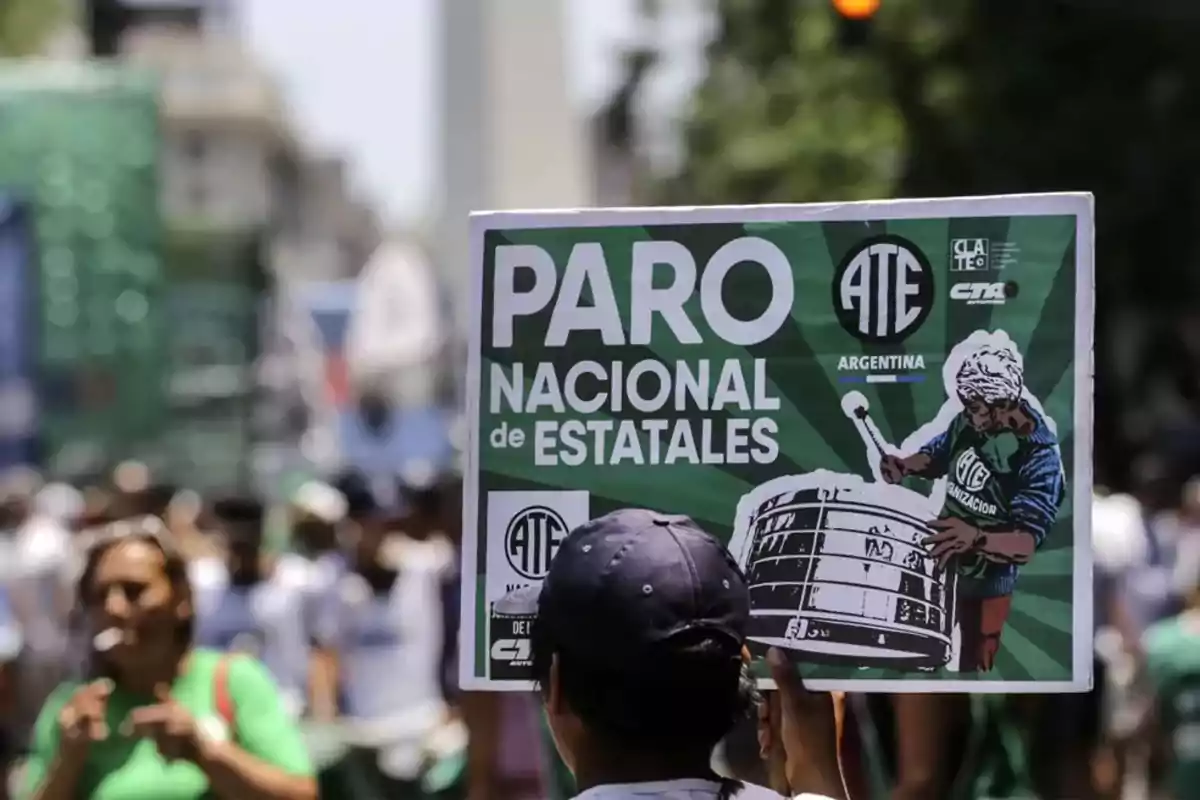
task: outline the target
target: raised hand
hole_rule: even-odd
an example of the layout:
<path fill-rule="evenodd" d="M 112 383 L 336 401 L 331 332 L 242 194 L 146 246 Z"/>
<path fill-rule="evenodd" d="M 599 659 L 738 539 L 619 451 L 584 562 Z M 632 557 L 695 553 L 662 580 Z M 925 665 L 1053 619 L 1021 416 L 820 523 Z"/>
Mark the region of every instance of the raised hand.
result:
<path fill-rule="evenodd" d="M 760 712 L 758 743 L 767 761 L 773 789 L 787 796 L 808 792 L 824 797 L 841 799 L 846 797 L 837 754 L 837 725 L 832 695 L 821 692 L 812 692 L 805 688 L 796 669 L 779 649 L 771 647 L 767 659 L 777 690 L 764 697 L 765 711 Z"/>
<path fill-rule="evenodd" d="M 107 703 L 114 687 L 110 679 L 100 679 L 80 687 L 71 697 L 59 714 L 60 746 L 63 755 L 68 758 L 85 758 L 92 742 L 105 740 L 110 732 L 106 721 Z"/>

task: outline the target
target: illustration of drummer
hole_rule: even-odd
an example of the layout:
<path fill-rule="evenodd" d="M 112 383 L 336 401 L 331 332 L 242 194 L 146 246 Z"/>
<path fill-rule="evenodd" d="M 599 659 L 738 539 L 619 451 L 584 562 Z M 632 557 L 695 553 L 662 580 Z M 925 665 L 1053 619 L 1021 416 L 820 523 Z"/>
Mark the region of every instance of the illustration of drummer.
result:
<path fill-rule="evenodd" d="M 960 629 L 959 671 L 989 671 L 994 663 L 1020 565 L 1029 563 L 1053 524 L 1065 496 L 1065 478 L 1057 439 L 1037 403 L 1024 387 L 1022 357 L 1006 334 L 998 331 L 965 355 L 952 380 L 962 407 L 947 427 L 909 456 L 882 455 L 880 474 L 888 484 L 898 484 L 906 477 L 945 478 L 945 502 L 938 519 L 928 523 L 935 532 L 922 541 L 942 568 L 958 569 L 956 612 Z"/>

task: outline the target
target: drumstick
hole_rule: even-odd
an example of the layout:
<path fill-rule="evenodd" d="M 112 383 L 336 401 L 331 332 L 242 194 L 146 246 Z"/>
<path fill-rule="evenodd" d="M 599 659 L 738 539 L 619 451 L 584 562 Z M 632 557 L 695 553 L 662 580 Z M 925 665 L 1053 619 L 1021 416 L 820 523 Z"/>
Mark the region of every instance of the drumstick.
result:
<path fill-rule="evenodd" d="M 866 430 L 871 441 L 881 458 L 885 457 L 888 455 L 884 448 L 875 431 L 875 427 L 867 423 L 870 421 L 869 412 L 865 404 L 855 408 L 853 412 L 856 418 L 860 420 Z"/>

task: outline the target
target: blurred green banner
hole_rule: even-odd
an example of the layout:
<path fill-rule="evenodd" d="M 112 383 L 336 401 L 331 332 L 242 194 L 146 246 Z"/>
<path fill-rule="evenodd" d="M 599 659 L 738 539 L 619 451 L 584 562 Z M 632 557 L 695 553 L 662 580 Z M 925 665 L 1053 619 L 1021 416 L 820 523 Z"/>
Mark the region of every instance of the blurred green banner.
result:
<path fill-rule="evenodd" d="M 68 476 L 93 474 L 118 458 L 142 455 L 145 444 L 161 436 L 166 420 L 164 320 L 161 305 L 160 222 L 158 206 L 159 133 L 157 87 L 149 75 L 112 66 L 13 64 L 0 67 L 0 186 L 33 203 L 40 273 L 39 378 L 37 389 L 44 463 L 51 472 Z"/>

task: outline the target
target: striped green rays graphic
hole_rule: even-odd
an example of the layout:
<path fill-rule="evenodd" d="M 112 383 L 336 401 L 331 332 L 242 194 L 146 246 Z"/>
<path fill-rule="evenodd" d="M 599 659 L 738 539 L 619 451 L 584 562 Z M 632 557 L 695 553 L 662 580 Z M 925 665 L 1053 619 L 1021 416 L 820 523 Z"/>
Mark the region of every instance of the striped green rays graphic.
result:
<path fill-rule="evenodd" d="M 488 413 L 490 365 L 524 362 L 527 382 L 536 363 L 553 362 L 560 377 L 578 360 L 613 361 L 739 360 L 766 359 L 770 392 L 781 400 L 780 410 L 771 414 L 779 426 L 780 455 L 773 464 L 535 467 L 528 451 L 481 449 L 480 498 L 495 490 L 589 490 L 593 516 L 630 505 L 687 514 L 728 542 L 738 499 L 756 486 L 777 476 L 826 469 L 869 477 L 867 453 L 860 437 L 840 407 L 841 396 L 852 389 L 867 396 L 876 423 L 887 441 L 899 443 L 935 416 L 946 399 L 941 367 L 951 347 L 977 329 L 1006 330 L 1024 357 L 1026 385 L 1056 424 L 1068 484 L 1073 474 L 1075 219 L 1072 215 L 896 220 L 881 222 L 819 222 L 488 231 L 484 249 L 484 298 L 493 297 L 491 278 L 495 248 L 509 243 L 544 247 L 561 271 L 576 242 L 601 242 L 618 304 L 628 325 L 632 244 L 648 240 L 670 240 L 685 244 L 702 271 L 710 255 L 731 240 L 748 235 L 769 239 L 787 254 L 795 274 L 795 298 L 790 322 L 766 342 L 745 348 L 706 338 L 703 345 L 680 345 L 659 318 L 648 346 L 604 346 L 597 332 L 572 333 L 569 348 L 543 346 L 551 310 L 515 321 L 513 347 L 500 349 L 490 346 L 492 309 L 484 302 L 480 431 L 487 432 L 502 424 L 529 426 L 529 415 Z M 845 679 L 905 679 L 1070 680 L 1072 672 L 1073 511 L 1069 498 L 1034 560 L 1022 568 L 994 670 L 983 675 L 897 671 L 822 665 L 805 667 L 809 676 Z M 924 253 L 934 272 L 933 310 L 917 331 L 899 345 L 863 344 L 840 328 L 832 303 L 832 277 L 845 256 L 865 239 L 883 234 L 902 236 Z M 970 305 L 947 298 L 954 276 L 949 270 L 951 241 L 957 238 L 1008 244 L 1013 263 L 974 279 L 1015 282 L 1018 290 L 1001 305 Z M 916 384 L 851 384 L 839 383 L 839 357 L 859 355 L 923 355 L 926 379 Z M 769 300 L 770 286 L 765 269 L 731 271 L 722 292 L 731 315 L 743 320 L 759 316 Z M 485 546 L 480 542 L 478 567 L 480 594 L 476 609 L 481 653 L 486 610 L 482 597 Z M 707 412 L 720 438 L 730 414 Z M 705 333 L 696 296 L 684 307 Z M 645 416 L 627 407 L 620 418 L 637 420 Z M 483 503 L 479 504 L 479 531 L 486 536 Z"/>

